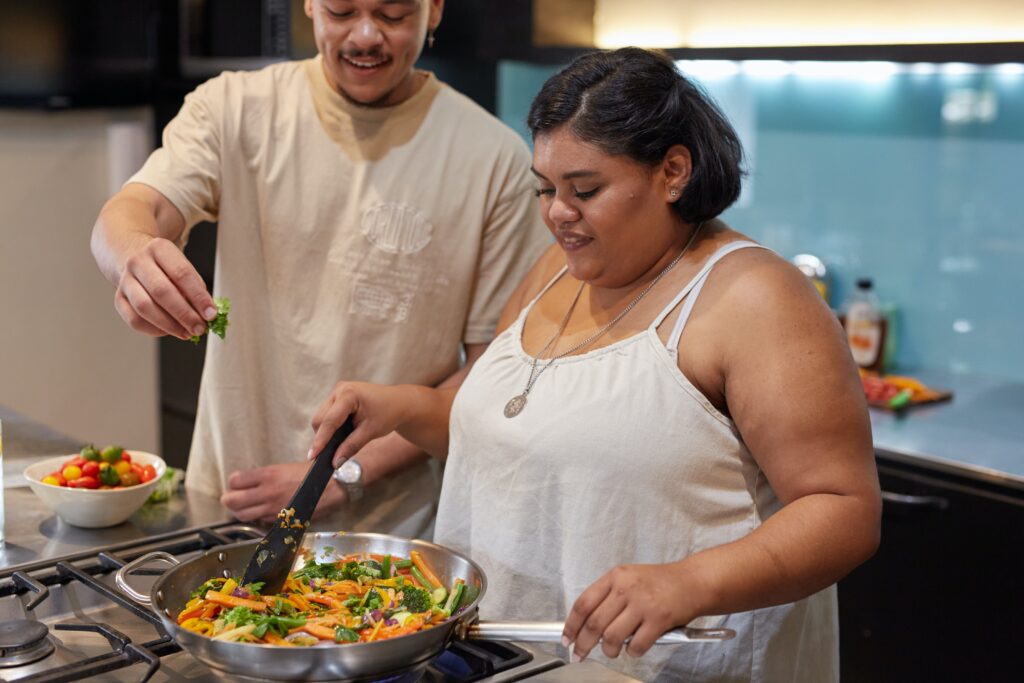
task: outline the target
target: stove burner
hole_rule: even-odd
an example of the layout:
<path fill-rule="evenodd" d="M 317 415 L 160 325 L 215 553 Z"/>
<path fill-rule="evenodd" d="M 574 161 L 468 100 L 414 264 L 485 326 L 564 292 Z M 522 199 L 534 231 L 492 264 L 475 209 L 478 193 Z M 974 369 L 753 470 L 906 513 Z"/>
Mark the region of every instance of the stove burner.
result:
<path fill-rule="evenodd" d="M 47 656 L 54 651 L 54 645 L 48 637 L 48 630 L 46 626 L 36 621 L 20 620 L 14 620 L 0 624 L 0 664 L 1 668 L 20 666 L 34 662 Z"/>

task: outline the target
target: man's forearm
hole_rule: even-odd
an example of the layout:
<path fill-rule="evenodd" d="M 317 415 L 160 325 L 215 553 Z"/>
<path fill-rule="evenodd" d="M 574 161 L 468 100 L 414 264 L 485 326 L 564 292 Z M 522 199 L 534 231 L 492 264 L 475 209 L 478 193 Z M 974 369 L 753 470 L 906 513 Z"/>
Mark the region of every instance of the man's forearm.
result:
<path fill-rule="evenodd" d="M 104 276 L 117 287 L 129 256 L 139 250 L 155 238 L 163 238 L 175 243 L 180 238 L 184 230 L 184 219 L 178 210 L 156 190 L 140 184 L 129 184 L 110 199 L 102 208 L 93 229 L 90 246 L 94 257 Z"/>

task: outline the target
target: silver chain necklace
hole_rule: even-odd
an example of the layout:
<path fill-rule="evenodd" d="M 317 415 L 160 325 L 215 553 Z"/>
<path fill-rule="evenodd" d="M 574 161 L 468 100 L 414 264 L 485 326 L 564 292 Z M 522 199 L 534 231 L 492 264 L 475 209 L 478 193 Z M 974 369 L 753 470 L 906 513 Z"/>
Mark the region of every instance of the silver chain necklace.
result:
<path fill-rule="evenodd" d="M 582 293 L 586 283 L 581 283 L 579 288 L 556 332 L 533 360 L 528 381 L 522 393 L 511 398 L 504 407 L 504 417 L 512 418 L 520 414 L 526 405 L 528 395 L 543 372 L 557 360 L 584 348 L 595 342 L 607 332 L 638 304 L 643 297 L 677 264 L 692 244 L 703 223 L 697 225 L 685 246 L 673 259 L 630 303 L 611 320 L 587 338 L 564 351 L 551 357 L 538 371 L 538 364 L 540 359 L 562 335 Z"/>

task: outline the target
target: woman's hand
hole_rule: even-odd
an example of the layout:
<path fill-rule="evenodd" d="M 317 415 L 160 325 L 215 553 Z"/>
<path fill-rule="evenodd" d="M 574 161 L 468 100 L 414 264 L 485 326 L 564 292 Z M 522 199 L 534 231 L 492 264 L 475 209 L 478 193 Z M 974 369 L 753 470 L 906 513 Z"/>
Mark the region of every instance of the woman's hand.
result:
<path fill-rule="evenodd" d="M 325 447 L 334 433 L 351 414 L 355 429 L 342 443 L 335 452 L 333 460 L 336 467 L 354 455 L 370 441 L 393 432 L 402 422 L 405 392 L 399 387 L 378 385 L 361 382 L 339 382 L 319 407 L 312 421 L 312 426 L 316 432 L 307 458 L 313 458 Z"/>
<path fill-rule="evenodd" d="M 563 644 L 575 643 L 572 657 L 577 661 L 584 659 L 600 640 L 603 654 L 613 659 L 618 656 L 627 638 L 631 638 L 625 650 L 631 656 L 642 656 L 666 632 L 677 626 L 683 626 L 697 616 L 699 588 L 680 563 L 672 564 L 624 565 L 613 568 L 584 591 L 576 601 L 565 623 Z"/>

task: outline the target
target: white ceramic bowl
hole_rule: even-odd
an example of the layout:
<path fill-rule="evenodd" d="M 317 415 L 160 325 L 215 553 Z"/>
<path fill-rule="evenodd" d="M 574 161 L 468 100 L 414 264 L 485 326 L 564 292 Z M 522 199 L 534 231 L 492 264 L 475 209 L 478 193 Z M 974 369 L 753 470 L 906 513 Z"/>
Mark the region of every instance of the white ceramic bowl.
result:
<path fill-rule="evenodd" d="M 42 483 L 42 479 L 60 468 L 63 463 L 72 458 L 75 454 L 54 457 L 29 466 L 24 471 L 24 476 L 35 494 L 62 519 L 73 526 L 95 528 L 114 526 L 127 520 L 143 505 L 166 470 L 166 463 L 158 456 L 145 452 L 126 449 L 136 464 L 154 466 L 157 476 L 148 482 L 119 489 L 77 489 Z"/>

